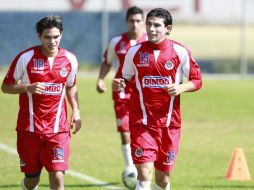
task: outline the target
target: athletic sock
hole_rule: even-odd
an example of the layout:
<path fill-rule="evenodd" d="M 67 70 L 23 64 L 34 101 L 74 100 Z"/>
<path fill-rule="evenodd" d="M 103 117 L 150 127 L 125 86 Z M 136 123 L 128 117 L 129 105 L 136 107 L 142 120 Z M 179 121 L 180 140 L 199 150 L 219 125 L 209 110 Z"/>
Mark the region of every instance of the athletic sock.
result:
<path fill-rule="evenodd" d="M 163 188 L 159 186 L 155 183 L 153 187 L 153 190 L 170 190 L 170 181 L 165 188 Z"/>
<path fill-rule="evenodd" d="M 139 181 L 138 179 L 137 184 L 135 190 L 150 190 L 151 181 Z"/>
<path fill-rule="evenodd" d="M 131 155 L 131 149 L 130 144 L 124 144 L 126 145 L 122 145 L 122 152 L 124 160 L 126 166 L 133 166 L 133 161 Z"/>
<path fill-rule="evenodd" d="M 170 180 L 165 188 L 165 190 L 170 190 Z"/>

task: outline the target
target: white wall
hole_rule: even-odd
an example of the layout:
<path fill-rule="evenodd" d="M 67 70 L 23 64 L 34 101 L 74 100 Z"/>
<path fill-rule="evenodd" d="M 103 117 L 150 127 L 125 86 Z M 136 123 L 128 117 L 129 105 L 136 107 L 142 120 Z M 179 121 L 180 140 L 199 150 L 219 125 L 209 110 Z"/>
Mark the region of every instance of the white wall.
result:
<path fill-rule="evenodd" d="M 0 0 L 0 11 L 71 11 L 76 9 L 80 9 L 82 11 L 101 11 L 104 9 L 111 11 L 121 11 L 125 8 L 129 6 L 135 5 L 140 7 L 146 11 L 158 7 L 162 7 L 171 11 L 176 22 L 178 21 L 187 22 L 210 23 L 233 24 L 237 24 L 241 21 L 242 17 L 242 3 L 246 2 L 246 7 L 245 12 L 246 20 L 248 24 L 254 24 L 254 0 L 125 0 L 127 1 L 119 0 Z M 195 3 L 199 2 L 199 10 L 195 10 Z M 79 6 L 75 7 L 74 4 L 79 4 Z"/>

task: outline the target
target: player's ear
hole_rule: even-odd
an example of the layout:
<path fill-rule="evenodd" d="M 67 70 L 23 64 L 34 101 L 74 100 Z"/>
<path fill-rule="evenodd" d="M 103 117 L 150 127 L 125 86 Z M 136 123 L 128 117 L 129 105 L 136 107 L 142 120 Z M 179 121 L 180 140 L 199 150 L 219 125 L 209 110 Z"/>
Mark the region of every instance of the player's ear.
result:
<path fill-rule="evenodd" d="M 41 33 L 37 33 L 39 40 L 42 36 L 42 34 Z"/>
<path fill-rule="evenodd" d="M 170 32 L 172 29 L 172 25 L 168 25 L 167 27 Z"/>
<path fill-rule="evenodd" d="M 172 25 L 168 25 L 166 26 L 167 30 L 167 35 L 169 35 L 172 29 Z"/>

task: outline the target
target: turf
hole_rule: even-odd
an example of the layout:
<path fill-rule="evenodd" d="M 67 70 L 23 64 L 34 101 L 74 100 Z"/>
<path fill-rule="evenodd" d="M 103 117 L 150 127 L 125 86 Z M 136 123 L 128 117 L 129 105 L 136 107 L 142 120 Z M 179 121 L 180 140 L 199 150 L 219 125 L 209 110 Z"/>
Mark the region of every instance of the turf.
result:
<path fill-rule="evenodd" d="M 222 80 L 211 80 L 205 79 L 202 90 L 195 93 L 186 93 L 182 95 L 181 103 L 183 122 L 182 135 L 179 155 L 174 169 L 172 175 L 171 182 L 173 190 L 249 190 L 254 189 L 254 181 L 227 181 L 224 177 L 226 173 L 233 149 L 236 147 L 243 147 L 251 175 L 254 176 L 253 122 L 254 104 L 253 97 L 254 91 L 253 84 L 254 80 L 250 79 Z M 121 156 L 120 141 L 119 135 L 116 131 L 110 88 L 110 80 L 107 80 L 108 90 L 105 94 L 97 94 L 95 87 L 96 81 L 95 77 L 80 77 L 78 81 L 79 95 L 83 126 L 82 130 L 76 135 L 72 136 L 70 165 L 70 169 L 107 182 L 116 186 L 123 186 L 121 180 L 121 174 L 123 167 L 123 161 Z M 18 106 L 18 96 L 14 95 L 8 95 L 0 93 L 0 111 L 1 115 L 0 120 L 0 142 L 6 144 L 11 147 L 15 148 L 16 136 L 15 129 Z M 19 185 L 22 175 L 19 171 L 19 165 L 17 157 L 0 149 L 0 189 L 20 189 Z M 65 182 L 66 189 L 71 189 L 76 190 L 83 189 L 96 190 L 105 188 L 95 183 L 90 183 L 74 177 L 66 175 Z M 47 175 L 44 170 L 40 185 L 40 189 L 48 189 L 48 180 Z"/>

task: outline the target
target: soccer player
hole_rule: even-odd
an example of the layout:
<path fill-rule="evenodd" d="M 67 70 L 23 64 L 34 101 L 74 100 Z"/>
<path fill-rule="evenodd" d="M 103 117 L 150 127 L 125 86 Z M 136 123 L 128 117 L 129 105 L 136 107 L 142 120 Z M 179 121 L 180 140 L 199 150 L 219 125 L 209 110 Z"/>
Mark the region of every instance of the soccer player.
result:
<path fill-rule="evenodd" d="M 201 72 L 189 49 L 177 42 L 169 39 L 166 36 L 171 32 L 172 26 L 172 18 L 170 12 L 161 8 L 152 9 L 147 15 L 146 22 L 146 29 L 148 37 L 148 41 L 139 44 L 129 49 L 126 55 L 122 71 L 123 78 L 118 78 L 113 80 L 112 87 L 114 91 L 120 90 L 126 86 L 133 76 L 135 77 L 135 88 L 133 88 L 129 109 L 130 115 L 130 127 L 132 156 L 138 172 L 138 182 L 136 186 L 136 190 L 150 190 L 153 168 L 155 168 L 155 181 L 154 190 L 170 190 L 170 174 L 177 156 L 180 138 L 181 124 L 180 101 L 180 94 L 184 92 L 190 92 L 195 91 L 201 88 L 202 84 Z M 183 74 L 187 77 L 187 82 L 183 82 Z"/>
<path fill-rule="evenodd" d="M 126 22 L 128 30 L 127 32 L 113 38 L 110 42 L 107 49 L 104 54 L 104 61 L 101 66 L 98 78 L 97 85 L 97 90 L 100 94 L 106 91 L 106 86 L 104 82 L 104 79 L 110 70 L 113 63 L 118 62 L 118 69 L 115 76 L 117 78 L 121 76 L 121 71 L 123 64 L 125 55 L 128 49 L 132 46 L 143 41 L 147 40 L 147 35 L 143 32 L 144 26 L 144 17 L 143 10 L 135 6 L 127 10 L 126 18 Z M 118 132 L 120 132 L 121 141 L 122 147 L 122 152 L 126 167 L 132 167 L 135 172 L 136 172 L 131 156 L 130 144 L 129 127 L 129 100 L 133 84 L 131 81 L 126 88 L 119 92 L 113 92 L 112 94 L 114 103 L 114 107 Z"/>
<path fill-rule="evenodd" d="M 75 127 L 73 134 L 78 132 L 81 127 L 81 122 L 78 99 L 78 93 L 76 83 L 76 76 L 78 65 L 75 55 L 68 51 L 59 47 L 62 36 L 63 27 L 61 18 L 55 15 L 45 17 L 38 21 L 35 27 L 41 44 L 22 51 L 13 61 L 3 81 L 1 88 L 4 93 L 15 94 L 19 94 L 19 110 L 16 130 L 17 132 L 17 149 L 20 160 L 20 167 L 25 176 L 22 182 L 22 190 L 37 190 L 40 178 L 40 174 L 43 167 L 48 171 L 49 177 L 50 189 L 59 190 L 64 190 L 64 174 L 68 167 L 70 136 L 70 128 Z M 65 92 L 72 111 L 71 119 L 68 125 L 67 108 L 65 97 Z"/>

